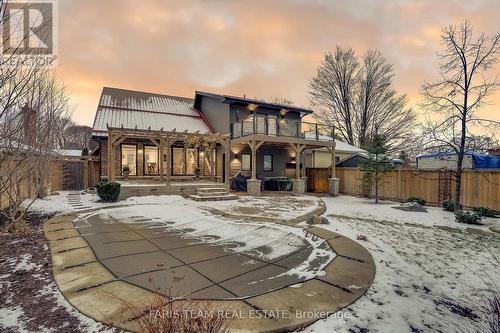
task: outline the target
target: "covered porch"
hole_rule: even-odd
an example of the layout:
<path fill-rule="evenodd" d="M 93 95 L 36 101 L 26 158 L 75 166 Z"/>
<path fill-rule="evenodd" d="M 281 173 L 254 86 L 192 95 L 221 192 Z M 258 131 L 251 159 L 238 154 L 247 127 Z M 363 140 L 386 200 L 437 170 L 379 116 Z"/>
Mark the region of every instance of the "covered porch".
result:
<path fill-rule="evenodd" d="M 231 174 L 238 170 L 244 175 L 248 177 L 247 182 L 247 190 L 250 195 L 260 196 L 262 188 L 262 182 L 274 178 L 290 178 L 293 184 L 293 192 L 300 194 L 306 192 L 306 168 L 307 164 L 305 151 L 320 148 L 326 148 L 331 154 L 332 167 L 329 177 L 329 192 L 335 195 L 338 191 L 338 180 L 336 179 L 335 158 L 335 141 L 309 139 L 306 137 L 297 137 L 271 136 L 263 134 L 252 134 L 231 139 Z"/>

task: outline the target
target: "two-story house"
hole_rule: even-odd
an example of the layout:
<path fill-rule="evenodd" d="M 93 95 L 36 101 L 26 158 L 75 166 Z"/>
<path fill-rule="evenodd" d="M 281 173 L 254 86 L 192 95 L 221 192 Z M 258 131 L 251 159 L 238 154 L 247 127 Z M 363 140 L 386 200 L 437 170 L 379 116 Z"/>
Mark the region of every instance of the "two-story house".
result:
<path fill-rule="evenodd" d="M 312 110 L 293 106 L 276 104 L 253 99 L 196 91 L 194 99 L 111 88 L 103 88 L 93 125 L 92 136 L 99 144 L 99 149 L 94 153 L 99 156 L 101 176 L 112 180 L 124 178 L 124 170 L 128 170 L 128 179 L 156 179 L 168 186 L 173 182 L 194 179 L 195 170 L 200 171 L 200 178 L 228 184 L 231 177 L 240 172 L 248 177 L 248 193 L 256 195 L 260 194 L 260 182 L 266 178 L 286 176 L 293 178 L 294 192 L 302 193 L 305 189 L 305 152 L 324 147 L 335 157 L 334 129 L 324 125 L 302 121 L 304 116 L 312 114 Z M 200 137 L 213 146 L 213 156 L 204 156 L 203 152 L 196 148 L 186 149 L 184 143 L 191 137 Z M 335 188 L 335 166 L 333 164 L 331 180 Z"/>

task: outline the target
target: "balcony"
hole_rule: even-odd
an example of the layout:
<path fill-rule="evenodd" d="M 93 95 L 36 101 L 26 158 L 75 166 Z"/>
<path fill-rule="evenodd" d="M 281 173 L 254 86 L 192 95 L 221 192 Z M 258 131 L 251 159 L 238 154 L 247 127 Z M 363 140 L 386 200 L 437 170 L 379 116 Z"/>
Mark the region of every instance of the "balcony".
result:
<path fill-rule="evenodd" d="M 231 124 L 231 135 L 233 139 L 246 137 L 252 135 L 262 135 L 272 137 L 296 138 L 311 141 L 321 141 L 334 142 L 334 128 L 331 126 L 322 124 L 305 122 L 298 119 L 279 119 L 278 117 L 255 114 L 245 119 Z"/>

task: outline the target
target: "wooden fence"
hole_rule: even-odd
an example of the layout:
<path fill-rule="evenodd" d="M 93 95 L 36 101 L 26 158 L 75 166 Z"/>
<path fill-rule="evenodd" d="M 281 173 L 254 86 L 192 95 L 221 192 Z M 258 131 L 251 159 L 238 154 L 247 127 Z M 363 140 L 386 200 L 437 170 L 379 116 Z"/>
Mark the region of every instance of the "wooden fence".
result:
<path fill-rule="evenodd" d="M 50 163 L 47 173 L 47 182 L 51 184 L 51 190 L 56 191 L 61 190 L 63 185 L 63 170 L 61 161 L 55 160 Z M 37 194 L 36 182 L 34 178 L 30 178 L 32 179 L 27 179 L 18 184 L 19 187 L 18 192 L 21 198 L 32 198 Z M 9 204 L 9 200 L 7 194 L 0 192 L 0 209 L 7 208 Z"/>
<path fill-rule="evenodd" d="M 429 171 L 410 169 L 398 169 L 385 172 L 380 181 L 379 190 L 380 198 L 403 202 L 412 197 L 420 197 L 426 200 L 429 205 L 440 206 L 444 200 L 453 199 L 455 190 L 455 182 L 450 171 L 437 170 Z M 484 206 L 500 211 L 500 171 L 485 171 L 465 170 L 462 179 L 461 202 L 465 208 Z M 356 168 L 337 168 L 337 176 L 340 180 L 340 193 L 357 196 L 367 194 L 363 187 L 363 171 Z M 373 196 L 373 189 L 368 195 Z"/>

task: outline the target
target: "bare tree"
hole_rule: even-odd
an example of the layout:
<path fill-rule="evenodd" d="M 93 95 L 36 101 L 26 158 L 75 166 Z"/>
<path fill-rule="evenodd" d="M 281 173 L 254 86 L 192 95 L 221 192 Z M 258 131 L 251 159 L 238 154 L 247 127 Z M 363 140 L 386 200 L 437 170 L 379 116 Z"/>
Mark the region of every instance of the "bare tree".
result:
<path fill-rule="evenodd" d="M 408 101 L 406 95 L 400 95 L 392 86 L 393 72 L 392 65 L 387 64 L 381 53 L 375 50 L 369 50 L 362 58 L 363 65 L 359 74 L 359 82 L 357 86 L 357 90 L 355 106 L 356 111 L 355 128 L 359 147 L 365 147 L 375 135 L 381 136 L 387 144 L 390 150 L 396 149 L 400 151 L 408 148 L 409 138 L 415 136 L 413 132 L 415 123 L 416 116 L 412 109 L 407 107 Z"/>
<path fill-rule="evenodd" d="M 91 139 L 91 127 L 82 125 L 78 125 L 72 121 L 69 117 L 65 118 L 61 118 L 61 122 L 60 126 L 62 130 L 58 136 L 58 143 L 60 148 L 65 149 L 82 149 L 86 148 L 90 149 L 94 148 Z"/>
<path fill-rule="evenodd" d="M 428 120 L 424 130 L 431 139 L 431 145 L 446 147 L 457 154 L 457 165 L 454 173 L 456 184 L 454 208 L 456 212 L 460 207 L 461 185 L 464 155 L 473 137 L 472 129 L 477 126 L 483 126 L 498 125 L 498 123 L 488 119 L 477 117 L 475 112 L 484 105 L 488 96 L 496 89 L 497 81 L 496 77 L 487 78 L 486 74 L 496 64 L 498 54 L 500 50 L 500 32 L 491 37 L 481 34 L 477 39 L 473 39 L 473 30 L 470 22 L 466 21 L 459 25 L 452 25 L 443 29 L 441 39 L 444 49 L 440 56 L 440 64 L 439 79 L 433 83 L 424 83 L 422 87 L 423 105 L 439 120 Z"/>
<path fill-rule="evenodd" d="M 268 101 L 270 103 L 276 104 L 283 105 L 291 106 L 294 105 L 293 101 L 290 100 L 286 98 L 282 97 L 278 97 L 274 96 L 275 97 L 271 97 Z"/>
<path fill-rule="evenodd" d="M 7 53 L 4 46 L 9 37 L 2 39 L 2 48 L 4 52 L 1 56 L 0 71 L 0 195 L 2 206 L 8 206 L 0 212 L 10 222 L 10 228 L 15 229 L 36 197 L 44 195 L 49 174 L 49 166 L 54 157 L 54 149 L 58 147 L 57 142 L 57 135 L 60 131 L 60 117 L 66 117 L 68 100 L 64 86 L 55 79 L 49 69 L 38 65 L 34 62 L 16 61 L 17 49 L 30 36 L 25 35 L 14 46 L 10 41 Z M 0 25 L 6 20 L 5 1 L 1 1 Z M 26 207 L 21 207 L 24 197 L 32 197 Z M 11 35 L 16 33 L 15 29 L 25 29 L 21 26 L 11 27 Z"/>
<path fill-rule="evenodd" d="M 354 111 L 355 91 L 358 80 L 359 64 L 354 52 L 352 49 L 344 50 L 338 45 L 334 55 L 326 53 L 315 77 L 309 83 L 311 105 L 318 109 L 317 116 L 318 120 L 337 129 L 337 135 L 344 141 L 353 145 L 357 145 L 354 126 Z"/>
<path fill-rule="evenodd" d="M 394 76 L 392 66 L 386 63 L 380 52 L 373 50 L 368 51 L 359 62 L 352 48 L 344 50 L 338 46 L 334 55 L 327 53 L 314 78 L 310 82 L 310 100 L 313 107 L 317 108 L 317 115 L 318 121 L 334 126 L 340 139 L 350 144 L 362 147 L 366 146 L 376 134 L 383 137 L 391 151 L 407 149 L 412 141 L 407 139 L 413 135 L 416 116 L 414 111 L 407 106 L 408 102 L 406 95 L 400 95 L 392 86 L 392 80 Z"/>

